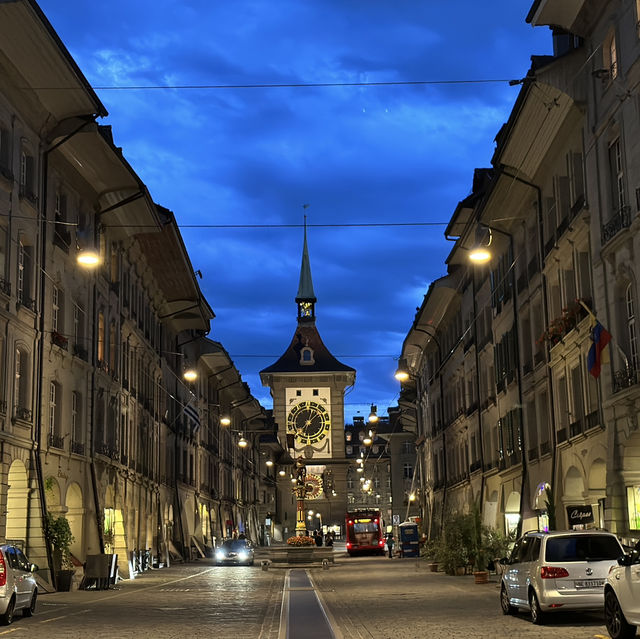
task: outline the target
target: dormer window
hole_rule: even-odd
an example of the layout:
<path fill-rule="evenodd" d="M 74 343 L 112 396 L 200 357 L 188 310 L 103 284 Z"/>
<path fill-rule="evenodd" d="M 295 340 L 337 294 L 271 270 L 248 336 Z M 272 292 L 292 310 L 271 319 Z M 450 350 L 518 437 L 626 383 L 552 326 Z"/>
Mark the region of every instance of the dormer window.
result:
<path fill-rule="evenodd" d="M 306 346 L 302 348 L 300 355 L 300 365 L 312 365 L 315 363 L 313 351 L 310 347 Z"/>

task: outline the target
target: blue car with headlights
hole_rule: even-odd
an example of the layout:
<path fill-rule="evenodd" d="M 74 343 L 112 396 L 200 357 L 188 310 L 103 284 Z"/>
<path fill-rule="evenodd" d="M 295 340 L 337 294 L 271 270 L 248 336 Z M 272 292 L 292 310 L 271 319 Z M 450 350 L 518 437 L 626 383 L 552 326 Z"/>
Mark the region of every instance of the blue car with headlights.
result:
<path fill-rule="evenodd" d="M 228 540 L 215 550 L 215 559 L 217 565 L 235 564 L 238 565 L 254 565 L 254 550 L 249 540 L 239 539 L 237 540 Z"/>

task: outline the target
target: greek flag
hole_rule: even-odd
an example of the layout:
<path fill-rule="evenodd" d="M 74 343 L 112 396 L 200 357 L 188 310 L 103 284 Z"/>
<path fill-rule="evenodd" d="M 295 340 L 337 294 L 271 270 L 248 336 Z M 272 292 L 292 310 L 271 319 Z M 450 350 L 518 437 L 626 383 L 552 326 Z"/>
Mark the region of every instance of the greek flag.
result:
<path fill-rule="evenodd" d="M 200 420 L 198 411 L 196 407 L 187 404 L 184 409 L 184 414 L 192 421 L 193 425 L 193 431 L 196 432 L 200 429 Z"/>

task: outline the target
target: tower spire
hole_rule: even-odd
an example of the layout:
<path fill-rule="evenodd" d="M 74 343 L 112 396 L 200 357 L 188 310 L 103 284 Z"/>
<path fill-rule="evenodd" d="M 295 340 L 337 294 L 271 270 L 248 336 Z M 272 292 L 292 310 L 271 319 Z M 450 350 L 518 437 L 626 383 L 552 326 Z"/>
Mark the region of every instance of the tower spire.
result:
<path fill-rule="evenodd" d="M 298 307 L 298 321 L 315 321 L 315 312 L 314 305 L 317 300 L 313 288 L 307 241 L 307 217 L 305 213 L 304 218 L 304 231 L 303 250 L 298 291 L 295 300 Z M 304 205 L 305 210 L 309 205 Z"/>

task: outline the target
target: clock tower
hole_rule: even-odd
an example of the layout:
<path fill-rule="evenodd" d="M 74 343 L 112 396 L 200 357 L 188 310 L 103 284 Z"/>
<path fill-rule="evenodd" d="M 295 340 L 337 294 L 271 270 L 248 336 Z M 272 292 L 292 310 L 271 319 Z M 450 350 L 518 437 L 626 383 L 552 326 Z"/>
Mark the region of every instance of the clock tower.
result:
<path fill-rule="evenodd" d="M 312 519 L 307 521 L 307 528 L 312 531 L 322 526 L 327 527 L 338 526 L 343 533 L 347 490 L 346 479 L 349 462 L 345 456 L 344 407 L 345 388 L 354 385 L 356 370 L 338 361 L 325 346 L 316 327 L 315 305 L 317 300 L 313 289 L 305 223 L 302 259 L 298 291 L 295 300 L 297 307 L 297 324 L 292 340 L 283 355 L 273 364 L 260 372 L 262 385 L 270 387 L 273 400 L 273 413 L 281 443 L 293 440 L 292 458 L 304 460 L 304 480 L 306 484 L 305 509 L 313 512 Z M 296 514 L 296 501 L 290 476 L 279 478 L 279 517 L 284 539 L 295 534 Z"/>

